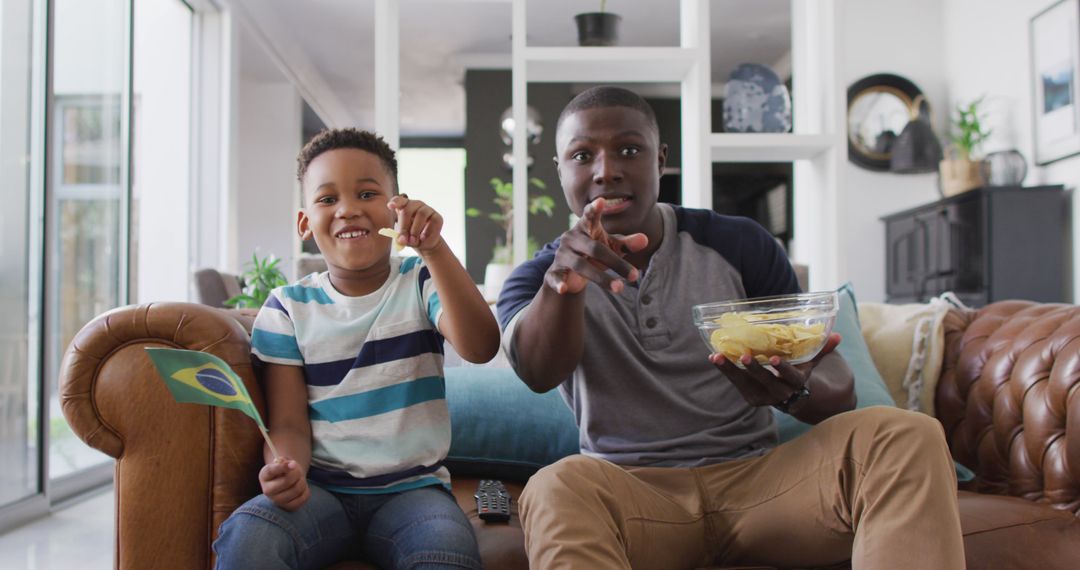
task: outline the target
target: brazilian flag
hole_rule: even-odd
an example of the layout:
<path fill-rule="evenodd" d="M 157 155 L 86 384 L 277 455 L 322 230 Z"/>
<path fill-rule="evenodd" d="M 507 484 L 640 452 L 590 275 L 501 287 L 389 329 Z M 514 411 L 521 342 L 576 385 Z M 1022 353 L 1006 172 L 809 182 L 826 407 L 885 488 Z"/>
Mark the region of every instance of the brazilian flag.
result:
<path fill-rule="evenodd" d="M 265 430 L 265 426 L 242 381 L 226 363 L 214 355 L 202 352 L 177 349 L 155 348 L 145 348 L 148 354 L 177 402 L 201 404 L 238 409 L 255 420 L 259 427 Z"/>

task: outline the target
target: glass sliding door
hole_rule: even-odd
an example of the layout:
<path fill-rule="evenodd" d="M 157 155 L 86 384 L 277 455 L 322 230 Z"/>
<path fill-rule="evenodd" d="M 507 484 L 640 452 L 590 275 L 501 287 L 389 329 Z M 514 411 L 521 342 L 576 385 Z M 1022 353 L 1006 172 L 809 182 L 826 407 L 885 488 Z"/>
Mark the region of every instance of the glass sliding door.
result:
<path fill-rule="evenodd" d="M 53 481 L 111 461 L 107 456 L 86 446 L 70 430 L 61 412 L 56 381 L 61 357 L 77 332 L 94 317 L 126 302 L 128 181 L 128 121 L 130 0 L 53 0 L 52 91 L 49 132 L 50 170 L 48 174 L 46 238 L 46 311 L 45 378 L 50 384 L 48 408 L 49 425 L 48 478 Z"/>
<path fill-rule="evenodd" d="M 0 210 L 0 304 L 4 309 L 4 316 L 0 320 L 0 467 L 0 508 L 40 492 L 39 477 L 38 413 L 39 389 L 31 374 L 31 320 L 33 296 L 29 286 L 32 272 L 31 254 L 38 241 L 33 238 L 31 176 L 31 118 L 33 0 L 4 0 L 0 5 L 0 139 L 0 200 L 5 205 Z"/>

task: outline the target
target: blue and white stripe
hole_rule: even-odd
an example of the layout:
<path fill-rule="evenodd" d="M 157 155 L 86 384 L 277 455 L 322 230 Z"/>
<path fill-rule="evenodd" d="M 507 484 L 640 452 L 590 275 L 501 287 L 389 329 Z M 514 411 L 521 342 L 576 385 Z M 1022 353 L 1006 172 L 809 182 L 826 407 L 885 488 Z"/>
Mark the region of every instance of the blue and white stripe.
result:
<path fill-rule="evenodd" d="M 379 290 L 361 297 L 346 297 L 332 287 L 327 273 L 310 275 L 289 286 L 276 288 L 256 318 L 252 336 L 252 354 L 263 362 L 302 367 L 308 391 L 308 405 L 313 437 L 311 482 L 339 492 L 369 493 L 392 492 L 433 484 L 449 485 L 449 474 L 441 464 L 450 445 L 450 428 L 443 373 L 443 338 L 437 327 L 442 308 L 429 271 L 418 257 L 392 258 L 390 277 Z"/>

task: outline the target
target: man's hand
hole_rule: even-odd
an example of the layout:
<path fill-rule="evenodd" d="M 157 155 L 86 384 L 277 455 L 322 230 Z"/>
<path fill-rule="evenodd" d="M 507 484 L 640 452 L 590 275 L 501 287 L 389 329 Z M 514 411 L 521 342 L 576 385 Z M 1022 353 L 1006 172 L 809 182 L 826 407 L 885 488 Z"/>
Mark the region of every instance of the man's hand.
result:
<path fill-rule="evenodd" d="M 640 251 L 648 245 L 648 239 L 642 232 L 626 236 L 606 234 L 601 222 L 606 200 L 599 197 L 585 207 L 582 217 L 575 226 L 561 236 L 560 243 L 553 262 L 545 276 L 545 284 L 561 295 L 581 293 L 590 281 L 604 288 L 619 293 L 625 287 L 622 281 L 606 273 L 609 268 L 629 281 L 637 281 L 639 274 L 638 269 L 623 258 L 627 253 Z"/>
<path fill-rule="evenodd" d="M 443 217 L 431 207 L 422 201 L 409 199 L 406 194 L 399 194 L 391 199 L 388 203 L 388 208 L 396 212 L 398 218 L 395 229 L 399 232 L 398 243 L 412 247 L 421 253 L 432 251 L 442 243 L 441 230 L 443 226 Z"/>
<path fill-rule="evenodd" d="M 291 512 L 298 510 L 310 497 L 310 491 L 303 471 L 297 462 L 286 457 L 280 457 L 275 461 L 266 465 L 259 471 L 259 481 L 263 492 L 276 506 Z"/>
<path fill-rule="evenodd" d="M 810 361 L 797 365 L 792 365 L 773 356 L 768 363 L 778 372 L 775 374 L 761 364 L 750 354 L 743 355 L 740 361 L 744 368 L 739 367 L 721 354 L 717 353 L 709 355 L 709 360 L 733 383 L 745 400 L 753 406 L 768 406 L 782 403 L 805 386 L 813 370 L 824 356 L 832 352 L 841 341 L 840 334 L 832 333 L 817 356 Z M 805 402 L 798 402 L 793 407 L 793 411 Z"/>

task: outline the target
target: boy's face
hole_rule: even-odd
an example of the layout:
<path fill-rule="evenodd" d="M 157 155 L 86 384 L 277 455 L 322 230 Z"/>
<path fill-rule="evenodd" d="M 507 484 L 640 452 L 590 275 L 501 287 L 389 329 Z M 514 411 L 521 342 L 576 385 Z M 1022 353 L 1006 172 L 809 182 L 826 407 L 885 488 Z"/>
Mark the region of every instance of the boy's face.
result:
<path fill-rule="evenodd" d="M 389 261 L 391 239 L 377 234 L 379 228 L 390 227 L 394 224 L 394 215 L 386 205 L 395 192 L 392 178 L 377 155 L 357 149 L 344 148 L 324 152 L 311 161 L 302 181 L 304 204 L 298 215 L 298 232 L 303 240 L 314 238 L 330 269 L 355 271 L 367 269 Z"/>
<path fill-rule="evenodd" d="M 618 106 L 583 109 L 565 117 L 556 135 L 557 170 L 569 208 L 580 217 L 586 205 L 601 196 L 607 200 L 602 220 L 605 230 L 614 234 L 628 234 L 643 231 L 658 199 L 660 176 L 666 160 L 667 146 L 659 144 L 658 134 L 644 114 L 634 108 Z"/>

